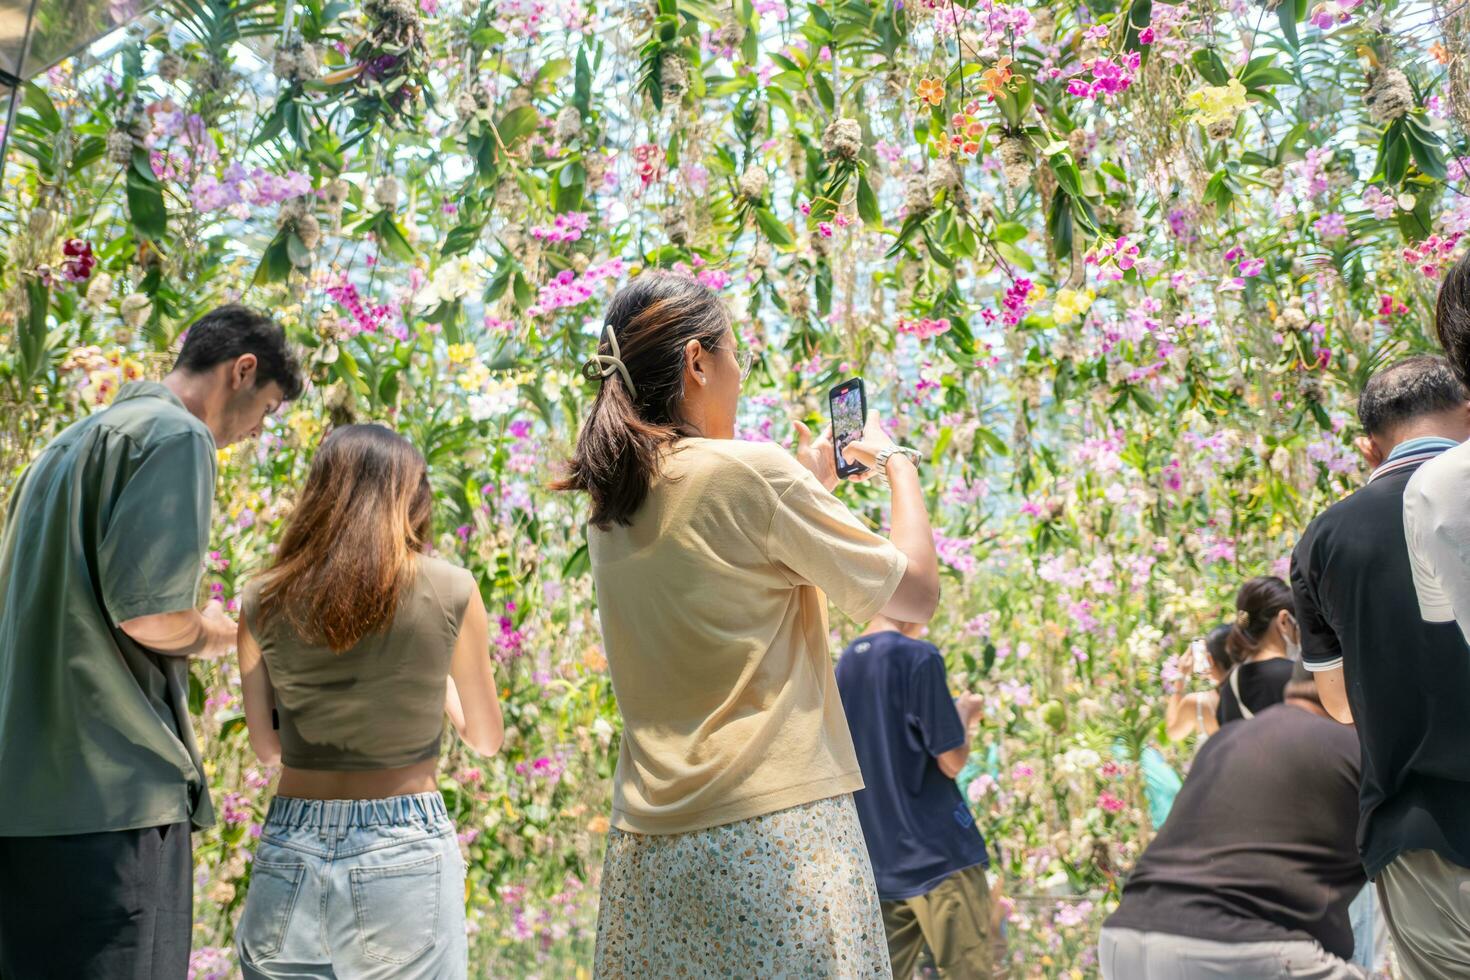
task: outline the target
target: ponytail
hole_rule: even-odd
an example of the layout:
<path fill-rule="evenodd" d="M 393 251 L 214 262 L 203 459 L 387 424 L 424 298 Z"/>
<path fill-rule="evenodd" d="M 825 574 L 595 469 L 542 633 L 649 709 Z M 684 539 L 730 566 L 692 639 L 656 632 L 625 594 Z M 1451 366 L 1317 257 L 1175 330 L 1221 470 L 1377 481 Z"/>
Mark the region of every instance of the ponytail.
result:
<path fill-rule="evenodd" d="M 697 433 L 679 418 L 679 405 L 684 393 L 684 350 L 690 340 L 698 340 L 707 350 L 717 348 L 730 326 L 728 315 L 715 292 L 692 278 L 664 272 L 644 272 L 615 294 L 605 317 L 603 336 L 596 354 L 584 364 L 583 374 L 602 384 L 581 431 L 565 478 L 551 484 L 553 490 L 587 492 L 591 499 L 590 524 L 606 531 L 613 524 L 628 526 L 646 498 L 661 465 L 663 453 L 674 441 Z"/>
<path fill-rule="evenodd" d="M 1294 614 L 1294 603 L 1291 590 L 1281 578 L 1273 576 L 1260 576 L 1246 581 L 1239 589 L 1236 599 L 1236 615 L 1224 644 L 1233 666 L 1244 663 L 1258 651 L 1272 621 L 1283 609 Z"/>

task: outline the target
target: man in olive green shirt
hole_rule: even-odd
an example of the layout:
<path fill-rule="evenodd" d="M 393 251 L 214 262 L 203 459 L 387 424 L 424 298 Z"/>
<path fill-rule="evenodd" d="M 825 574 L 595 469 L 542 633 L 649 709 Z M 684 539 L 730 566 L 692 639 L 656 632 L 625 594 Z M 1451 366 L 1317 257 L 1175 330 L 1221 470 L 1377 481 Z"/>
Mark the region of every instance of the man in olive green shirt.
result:
<path fill-rule="evenodd" d="M 187 707 L 188 656 L 217 657 L 231 649 L 236 627 L 217 602 L 198 610 L 202 564 L 209 538 L 218 448 L 257 434 L 265 416 L 301 390 L 300 370 L 280 328 L 268 316 L 241 306 L 223 306 L 189 327 L 175 369 L 162 381 L 125 384 L 109 408 L 69 426 L 34 459 L 12 492 L 0 555 L 0 978 L 183 978 L 187 972 L 192 915 L 190 830 L 212 825 L 213 813 Z"/>

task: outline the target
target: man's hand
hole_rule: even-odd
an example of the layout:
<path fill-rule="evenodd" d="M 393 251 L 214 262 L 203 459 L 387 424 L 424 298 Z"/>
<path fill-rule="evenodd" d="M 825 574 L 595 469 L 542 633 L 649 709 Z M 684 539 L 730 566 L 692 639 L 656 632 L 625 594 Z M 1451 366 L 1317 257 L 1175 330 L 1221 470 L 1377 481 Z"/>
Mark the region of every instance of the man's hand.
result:
<path fill-rule="evenodd" d="M 794 422 L 798 440 L 796 455 L 797 460 L 810 471 L 827 490 L 831 491 L 839 481 L 836 469 L 835 457 L 829 430 L 824 430 L 820 436 L 814 436 L 809 427 L 799 420 Z"/>
<path fill-rule="evenodd" d="M 222 603 L 216 600 L 210 600 L 200 614 L 206 641 L 206 649 L 197 655 L 204 658 L 215 658 L 227 655 L 235 649 L 238 632 L 238 624 L 228 616 Z"/>
<path fill-rule="evenodd" d="M 972 734 L 977 727 L 982 716 L 983 704 L 983 699 L 981 695 L 967 691 L 956 698 L 956 707 L 962 721 L 965 725 L 967 732 Z"/>

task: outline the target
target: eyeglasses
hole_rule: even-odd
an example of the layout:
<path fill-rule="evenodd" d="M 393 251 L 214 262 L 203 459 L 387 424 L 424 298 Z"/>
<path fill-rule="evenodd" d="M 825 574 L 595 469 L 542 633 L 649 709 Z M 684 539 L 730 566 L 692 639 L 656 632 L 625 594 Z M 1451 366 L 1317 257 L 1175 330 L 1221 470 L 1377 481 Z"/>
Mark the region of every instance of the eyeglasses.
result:
<path fill-rule="evenodd" d="M 754 364 L 754 352 L 748 348 L 741 348 L 735 349 L 719 347 L 715 349 L 729 351 L 735 358 L 740 370 L 740 379 L 744 382 L 749 376 Z"/>

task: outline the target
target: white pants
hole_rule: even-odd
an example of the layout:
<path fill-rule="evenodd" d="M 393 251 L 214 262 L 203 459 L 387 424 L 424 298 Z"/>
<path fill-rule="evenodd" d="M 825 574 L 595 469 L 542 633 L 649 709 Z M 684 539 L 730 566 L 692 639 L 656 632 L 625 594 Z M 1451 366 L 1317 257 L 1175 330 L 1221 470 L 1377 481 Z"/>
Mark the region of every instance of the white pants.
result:
<path fill-rule="evenodd" d="M 1099 957 L 1103 980 L 1275 980 L 1286 977 L 1314 980 L 1361 980 L 1370 976 L 1362 969 L 1325 951 L 1318 943 L 1305 940 L 1297 941 L 1229 943 L 1120 928 L 1103 928 L 1099 941 Z"/>

